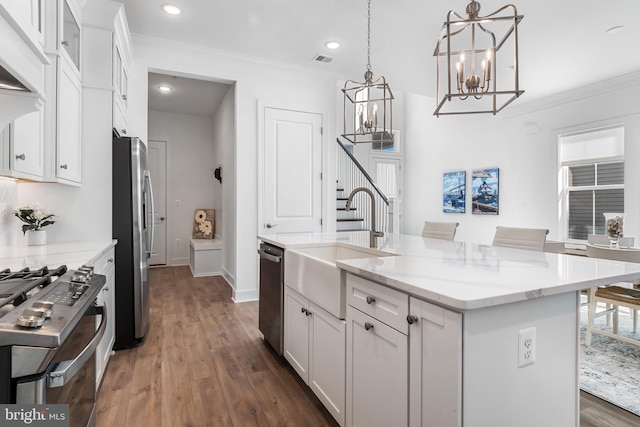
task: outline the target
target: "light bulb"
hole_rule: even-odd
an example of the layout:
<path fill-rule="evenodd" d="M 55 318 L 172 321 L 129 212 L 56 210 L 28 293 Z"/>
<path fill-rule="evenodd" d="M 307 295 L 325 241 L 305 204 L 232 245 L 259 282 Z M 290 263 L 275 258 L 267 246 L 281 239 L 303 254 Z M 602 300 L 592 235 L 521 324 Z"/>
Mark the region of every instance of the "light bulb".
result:
<path fill-rule="evenodd" d="M 169 4 L 165 4 L 167 5 L 163 5 L 162 8 L 166 13 L 173 15 L 179 15 L 181 12 L 180 8 L 179 8 L 176 6 Z"/>

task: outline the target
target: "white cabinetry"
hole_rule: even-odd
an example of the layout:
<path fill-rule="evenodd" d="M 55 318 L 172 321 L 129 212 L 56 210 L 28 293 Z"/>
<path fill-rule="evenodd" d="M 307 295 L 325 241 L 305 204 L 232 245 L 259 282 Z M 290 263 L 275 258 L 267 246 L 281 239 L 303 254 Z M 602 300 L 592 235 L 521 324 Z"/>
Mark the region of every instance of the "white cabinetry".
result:
<path fill-rule="evenodd" d="M 290 363 L 294 369 L 316 395 L 340 425 L 344 426 L 345 418 L 345 322 L 337 318 L 285 285 L 284 352 L 284 356 Z"/>
<path fill-rule="evenodd" d="M 131 57 L 130 43 L 127 38 L 128 34 L 120 14 L 116 15 L 113 50 L 113 127 L 121 137 L 129 135 L 128 128 L 128 109 L 129 73 L 128 69 Z"/>
<path fill-rule="evenodd" d="M 346 370 L 347 376 L 346 425 L 350 427 L 371 427 L 408 426 L 408 344 L 406 315 L 408 308 L 408 295 L 378 285 L 347 273 L 347 357 Z M 391 324 L 398 326 L 400 330 L 393 328 Z"/>
<path fill-rule="evenodd" d="M 1 133 L 0 142 L 2 149 L 0 156 L 1 160 L 1 174 L 18 178 L 34 180 L 42 180 L 44 172 L 44 133 L 43 112 L 39 110 L 34 112 L 26 114 L 16 119 Z"/>
<path fill-rule="evenodd" d="M 105 308 L 107 313 L 107 326 L 103 337 L 96 350 L 96 390 L 100 385 L 100 383 L 106 369 L 115 339 L 115 268 L 114 262 L 115 258 L 114 248 L 112 248 L 93 263 L 94 273 L 101 274 L 106 276 L 106 282 L 97 298 L 97 305 Z"/>
<path fill-rule="evenodd" d="M 461 399 L 462 393 L 462 315 L 427 302 L 410 297 L 410 327 L 409 382 L 409 405 L 410 427 L 425 427 L 429 426 L 448 427 L 460 427 L 462 423 Z"/>
<path fill-rule="evenodd" d="M 61 179 L 77 183 L 81 183 L 81 120 L 82 98 L 82 89 L 77 69 L 65 57 L 60 57 L 58 67 L 58 132 L 56 158 L 56 176 Z"/>

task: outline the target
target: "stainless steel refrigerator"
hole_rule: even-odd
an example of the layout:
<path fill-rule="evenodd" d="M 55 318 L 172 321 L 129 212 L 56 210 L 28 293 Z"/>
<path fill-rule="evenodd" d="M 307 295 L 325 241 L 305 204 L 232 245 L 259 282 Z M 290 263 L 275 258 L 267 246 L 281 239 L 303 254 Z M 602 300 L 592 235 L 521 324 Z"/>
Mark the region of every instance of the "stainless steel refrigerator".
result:
<path fill-rule="evenodd" d="M 149 328 L 149 307 L 148 262 L 153 244 L 153 196 L 150 176 L 147 167 L 147 148 L 139 138 L 131 137 L 113 137 L 112 185 L 113 203 L 112 222 L 113 238 L 118 240 L 115 249 L 115 340 L 114 349 L 130 348 L 142 342 Z"/>

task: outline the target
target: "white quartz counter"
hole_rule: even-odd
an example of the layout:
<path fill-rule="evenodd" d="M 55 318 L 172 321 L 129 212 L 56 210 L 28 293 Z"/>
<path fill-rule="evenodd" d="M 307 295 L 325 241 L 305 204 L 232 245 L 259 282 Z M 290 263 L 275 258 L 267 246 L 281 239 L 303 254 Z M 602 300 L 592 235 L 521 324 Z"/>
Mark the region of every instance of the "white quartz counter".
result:
<path fill-rule="evenodd" d="M 0 267 L 3 269 L 8 268 L 12 270 L 18 270 L 27 267 L 34 269 L 46 266 L 50 268 L 54 268 L 64 264 L 70 269 L 76 269 L 84 264 L 91 263 L 96 260 L 116 244 L 116 241 L 107 240 L 103 241 L 76 242 L 60 243 L 52 243 L 41 246 L 0 246 Z"/>
<path fill-rule="evenodd" d="M 418 236 L 399 235 L 380 239 L 377 249 L 390 255 L 381 257 L 340 261 L 336 263 L 342 269 L 371 279 L 407 293 L 459 310 L 475 309 L 579 290 L 595 286 L 640 279 L 640 264 L 504 248 L 461 242 L 454 242 L 423 238 Z M 369 232 L 351 232 L 347 233 L 314 233 L 268 234 L 257 236 L 261 240 L 288 249 L 327 245 L 337 243 L 368 248 Z"/>

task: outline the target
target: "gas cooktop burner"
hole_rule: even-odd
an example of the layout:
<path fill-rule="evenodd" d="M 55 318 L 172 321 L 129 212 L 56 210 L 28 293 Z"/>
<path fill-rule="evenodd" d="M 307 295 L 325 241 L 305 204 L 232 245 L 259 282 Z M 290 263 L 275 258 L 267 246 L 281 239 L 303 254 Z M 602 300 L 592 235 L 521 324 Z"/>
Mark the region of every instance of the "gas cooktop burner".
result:
<path fill-rule="evenodd" d="M 105 276 L 93 274 L 93 267 L 83 266 L 74 271 L 67 271 L 67 267 L 63 265 L 53 270 L 43 268 L 31 271 L 27 269 L 13 272 L 6 270 L 0 271 L 0 345 L 22 345 L 44 347 L 58 347 L 84 312 L 94 304 L 96 297 L 106 280 Z"/>

